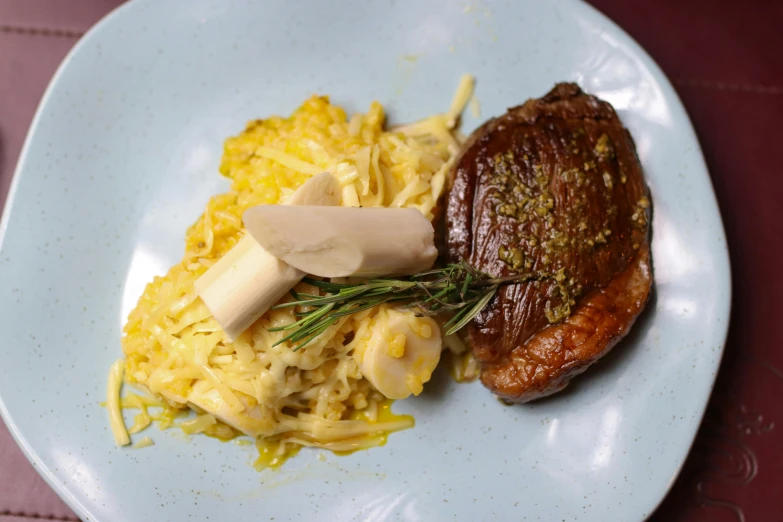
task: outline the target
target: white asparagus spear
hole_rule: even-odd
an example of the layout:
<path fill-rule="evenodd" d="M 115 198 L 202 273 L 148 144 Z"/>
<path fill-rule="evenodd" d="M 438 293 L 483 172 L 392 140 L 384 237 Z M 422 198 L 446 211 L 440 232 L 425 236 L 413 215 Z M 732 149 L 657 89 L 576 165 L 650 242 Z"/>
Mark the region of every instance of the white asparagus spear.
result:
<path fill-rule="evenodd" d="M 322 277 L 365 277 L 412 274 L 429 269 L 437 258 L 437 250 L 434 244 L 434 230 L 430 222 L 416 209 L 327 207 L 287 207 L 271 205 L 261 205 L 247 210 L 243 217 L 247 230 L 269 253 L 302 271 Z"/>
<path fill-rule="evenodd" d="M 235 339 L 302 279 L 305 273 L 287 264 L 269 253 L 248 233 L 236 245 L 195 281 L 194 286 L 197 292 L 231 340 Z M 283 205 L 339 205 L 341 194 L 339 182 L 330 174 L 326 172 L 309 178 Z"/>
<path fill-rule="evenodd" d="M 229 337 L 233 340 L 245 330 L 301 280 L 305 274 L 268 253 L 248 233 L 236 245 L 194 283 L 196 290 Z"/>

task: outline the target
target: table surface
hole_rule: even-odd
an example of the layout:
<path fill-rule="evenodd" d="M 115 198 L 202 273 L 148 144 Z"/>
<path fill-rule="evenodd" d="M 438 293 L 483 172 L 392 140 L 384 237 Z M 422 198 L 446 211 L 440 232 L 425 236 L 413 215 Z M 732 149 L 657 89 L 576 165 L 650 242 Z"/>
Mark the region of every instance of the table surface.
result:
<path fill-rule="evenodd" d="M 766 521 L 781 518 L 783 471 L 783 400 L 783 331 L 777 328 L 776 298 L 783 294 L 783 278 L 776 277 L 777 253 L 783 253 L 783 220 L 777 216 L 783 194 L 783 39 L 783 2 L 776 0 L 735 1 L 731 0 L 591 0 L 592 4 L 618 23 L 644 46 L 674 83 L 692 119 L 703 148 L 724 219 L 731 255 L 734 294 L 728 344 L 713 396 L 686 466 L 651 521 Z M 69 49 L 90 26 L 122 1 L 118 0 L 0 0 L 0 202 L 4 201 L 26 132 L 47 83 Z M 21 522 L 33 519 L 79 521 L 57 497 L 30 466 L 0 422 L 0 522 Z"/>

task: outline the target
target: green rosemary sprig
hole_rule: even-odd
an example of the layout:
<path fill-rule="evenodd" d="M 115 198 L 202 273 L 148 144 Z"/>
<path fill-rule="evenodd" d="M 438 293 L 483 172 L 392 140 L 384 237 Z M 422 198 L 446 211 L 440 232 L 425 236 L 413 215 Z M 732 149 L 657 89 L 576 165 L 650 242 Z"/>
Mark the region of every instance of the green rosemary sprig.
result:
<path fill-rule="evenodd" d="M 378 278 L 356 283 L 337 283 L 305 277 L 303 281 L 319 289 L 324 295 L 298 293 L 292 290 L 293 301 L 275 305 L 274 309 L 302 307 L 306 310 L 297 313 L 298 320 L 288 325 L 270 329 L 270 331 L 291 331 L 274 345 L 286 342 L 297 343 L 294 352 L 302 348 L 343 317 L 389 302 L 407 302 L 406 306 L 416 309 L 417 314 L 424 316 L 453 313 L 452 317 L 445 323 L 446 335 L 452 334 L 467 325 L 491 300 L 501 285 L 522 282 L 536 277 L 532 274 L 525 274 L 504 278 L 496 278 L 474 269 L 466 261 L 402 278 Z"/>

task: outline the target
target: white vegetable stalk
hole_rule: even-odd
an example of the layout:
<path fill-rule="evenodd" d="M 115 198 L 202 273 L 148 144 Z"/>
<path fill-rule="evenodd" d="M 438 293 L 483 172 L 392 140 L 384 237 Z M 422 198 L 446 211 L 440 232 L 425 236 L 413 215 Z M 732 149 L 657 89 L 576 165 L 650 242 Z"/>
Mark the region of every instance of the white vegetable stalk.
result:
<path fill-rule="evenodd" d="M 303 278 L 305 274 L 281 261 L 264 250 L 250 235 L 246 235 L 214 265 L 194 283 L 196 290 L 228 336 L 233 340 L 241 334 Z"/>
<path fill-rule="evenodd" d="M 434 229 L 430 223 L 417 209 L 327 207 L 287 207 L 272 205 L 261 205 L 247 210 L 243 217 L 247 230 L 267 252 L 301 271 L 321 277 L 367 277 L 414 274 L 431 268 L 437 256 L 437 250 L 434 244 Z"/>
<path fill-rule="evenodd" d="M 246 235 L 227 253 L 194 283 L 196 291 L 231 340 L 235 339 L 249 327 L 303 278 L 306 273 L 289 265 L 269 253 L 250 235 Z M 305 182 L 283 205 L 339 205 L 341 196 L 340 183 L 330 174 L 324 171 Z"/>

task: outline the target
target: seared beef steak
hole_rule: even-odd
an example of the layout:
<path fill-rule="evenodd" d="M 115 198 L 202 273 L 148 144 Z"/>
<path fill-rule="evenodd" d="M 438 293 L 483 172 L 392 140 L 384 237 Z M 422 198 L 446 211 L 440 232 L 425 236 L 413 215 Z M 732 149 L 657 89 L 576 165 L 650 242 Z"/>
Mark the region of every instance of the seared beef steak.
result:
<path fill-rule="evenodd" d="M 466 259 L 476 268 L 500 277 L 529 273 L 531 281 L 505 286 L 467 329 L 474 355 L 481 364 L 481 381 L 502 399 L 523 403 L 564 389 L 569 380 L 609 351 L 628 331 L 648 300 L 652 281 L 649 242 L 650 200 L 632 139 L 609 104 L 582 92 L 576 84 L 559 84 L 542 99 L 531 100 L 486 123 L 471 136 L 453 170 L 453 186 L 449 196 L 446 218 L 446 244 L 451 262 Z"/>

